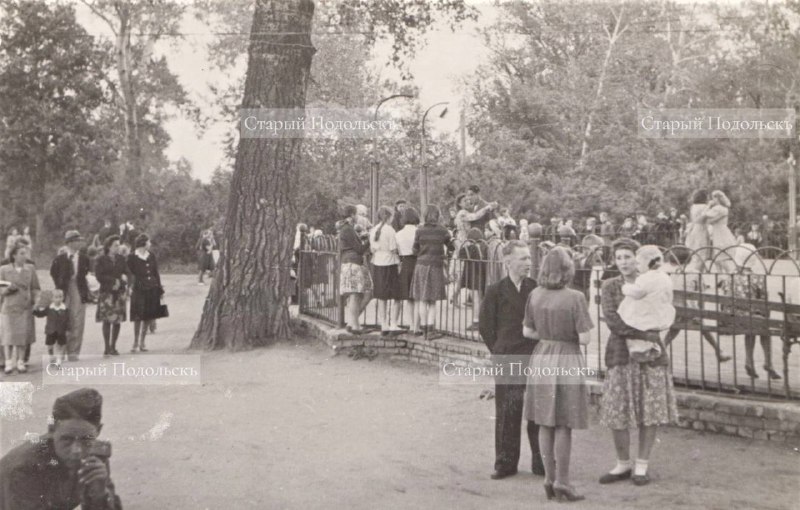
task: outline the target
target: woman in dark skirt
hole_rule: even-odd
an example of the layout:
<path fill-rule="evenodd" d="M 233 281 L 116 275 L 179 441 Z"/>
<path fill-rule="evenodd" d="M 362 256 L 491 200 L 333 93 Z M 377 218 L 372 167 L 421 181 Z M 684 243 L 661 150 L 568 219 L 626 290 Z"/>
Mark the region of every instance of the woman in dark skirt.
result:
<path fill-rule="evenodd" d="M 460 288 L 472 291 L 473 309 L 473 324 L 466 329 L 471 330 L 476 330 L 478 326 L 478 321 L 482 297 L 486 287 L 488 251 L 482 232 L 477 228 L 471 228 L 467 234 L 467 239 L 459 250 L 458 257 L 462 266 L 461 271 Z"/>
<path fill-rule="evenodd" d="M 381 206 L 378 212 L 378 217 L 380 221 L 372 230 L 369 237 L 372 256 L 372 264 L 373 295 L 377 300 L 377 313 L 383 336 L 396 334 L 402 331 L 399 325 L 400 309 L 396 300 L 400 294 L 399 266 L 400 262 L 397 247 L 395 230 L 391 225 L 393 213 L 391 207 Z"/>
<path fill-rule="evenodd" d="M 161 298 L 164 293 L 160 278 L 156 257 L 150 250 L 151 245 L 149 237 L 145 234 L 141 234 L 136 238 L 134 246 L 134 252 L 128 256 L 128 266 L 132 281 L 131 286 L 130 320 L 134 323 L 135 338 L 133 347 L 131 352 L 136 352 L 137 348 L 142 352 L 146 352 L 145 339 L 149 325 L 160 317 Z"/>
<path fill-rule="evenodd" d="M 449 231 L 440 224 L 440 211 L 437 206 L 428 204 L 424 216 L 425 224 L 417 229 L 413 249 L 417 257 L 417 261 L 411 287 L 411 295 L 414 300 L 424 302 L 421 313 L 422 331 L 426 332 L 432 329 L 435 321 L 436 301 L 447 299 L 446 286 L 445 265 L 447 248 L 451 253 L 454 247 L 453 239 Z M 427 336 L 429 340 L 435 337 Z"/>
<path fill-rule="evenodd" d="M 103 241 L 103 254 L 99 256 L 95 262 L 95 275 L 100 285 L 96 315 L 96 321 L 102 323 L 102 330 L 104 341 L 104 355 L 118 355 L 116 344 L 120 331 L 121 323 L 126 320 L 126 295 L 128 278 L 127 274 L 128 270 L 125 258 L 119 255 L 120 245 L 120 237 L 116 235 L 111 235 Z"/>
<path fill-rule="evenodd" d="M 418 211 L 414 207 L 408 206 L 403 211 L 402 227 L 396 235 L 396 240 L 400 257 L 400 285 L 398 299 L 404 301 L 404 317 L 410 317 L 411 332 L 416 335 L 423 334 L 419 329 L 419 303 L 414 300 L 411 294 L 411 287 L 417 258 L 413 250 L 414 241 L 420 220 Z"/>
<path fill-rule="evenodd" d="M 575 268 L 568 251 L 561 247 L 555 247 L 544 259 L 537 279 L 539 286 L 528 295 L 522 331 L 526 337 L 539 339 L 531 356 L 529 377 L 525 397 L 525 418 L 539 425 L 539 443 L 546 473 L 545 488 L 548 499 L 557 497 L 562 500 L 574 501 L 585 499 L 570 485 L 569 474 L 572 429 L 584 429 L 588 427 L 588 396 L 583 373 L 586 365 L 579 345 L 588 342 L 593 323 L 589 315 L 587 303 L 582 293 L 567 287 L 574 278 Z"/>

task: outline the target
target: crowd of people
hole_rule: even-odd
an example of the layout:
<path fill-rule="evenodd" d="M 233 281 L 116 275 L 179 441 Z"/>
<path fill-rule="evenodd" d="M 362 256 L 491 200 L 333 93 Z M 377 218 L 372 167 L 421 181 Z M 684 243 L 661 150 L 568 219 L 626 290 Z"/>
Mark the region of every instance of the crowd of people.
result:
<path fill-rule="evenodd" d="M 457 196 L 448 218 L 443 218 L 437 205 L 428 206 L 422 215 L 404 199 L 396 201 L 393 208 L 386 206 L 379 208 L 376 226 L 371 223 L 364 205 L 348 207 L 345 216 L 336 225 L 342 256 L 340 291 L 348 303 L 348 327 L 358 333 L 362 330 L 357 318 L 372 298 L 377 298 L 382 331 L 388 335 L 397 334 L 404 326 L 398 324 L 398 310 L 403 306 L 412 318 L 411 329 L 418 334 L 424 334 L 430 327 L 434 301 L 449 298 L 444 286 L 449 282 L 455 282 L 455 291 L 449 297 L 455 305 L 467 293 L 465 301 L 473 307 L 473 322 L 467 329 L 478 331 L 477 316 L 486 286 L 503 277 L 500 250 L 503 243 L 517 239 L 527 242 L 538 241 L 541 249 L 533 254 L 537 260 L 556 244 L 572 248 L 600 248 L 598 257 L 610 258 L 610 245 L 617 238 L 632 239 L 644 245 L 673 246 L 681 244 L 695 251 L 691 269 L 699 272 L 700 265 L 711 259 L 726 273 L 732 272 L 732 256 L 713 257 L 712 249 L 746 244 L 756 250 L 764 241 L 759 224 L 754 224 L 747 236 L 732 232 L 728 225 L 731 203 L 723 192 L 716 190 L 710 200 L 706 191 L 695 197 L 686 216 L 673 207 L 666 213 L 659 213 L 652 224 L 644 214 L 626 218 L 618 228 L 606 211 L 585 219 L 584 228 L 577 230 L 571 219 L 552 217 L 549 226 L 525 219 L 515 220 L 507 207 L 501 207 L 497 201 L 488 202 L 482 197 L 480 188 L 474 184 Z M 321 230 L 300 223 L 295 240 L 295 271 L 301 250 L 323 235 Z M 585 255 L 578 263 L 581 269 L 590 267 L 595 258 Z M 775 223 L 764 216 L 764 228 L 773 233 Z M 297 282 L 307 291 L 312 284 L 308 277 L 305 282 Z M 432 227 L 436 227 L 436 236 L 431 236 Z M 433 261 L 434 254 L 442 260 Z"/>
<path fill-rule="evenodd" d="M 6 247 L 7 258 L 0 263 L 0 343 L 2 347 L 2 369 L 6 375 L 26 372 L 32 344 L 36 341 L 34 317 L 44 318 L 45 343 L 51 362 L 60 366 L 64 361 L 78 361 L 83 342 L 87 304 L 97 302 L 95 320 L 101 325 L 105 356 L 118 355 L 117 344 L 122 323 L 130 319 L 134 326 L 134 340 L 131 352 L 146 352 L 146 335 L 155 332 L 155 321 L 166 316 L 167 311 L 162 299 L 164 292 L 156 256 L 151 250 L 151 240 L 147 234 L 139 232 L 128 222 L 120 226 L 120 235 L 108 220 L 93 239 L 91 244 L 76 230 L 67 231 L 64 236 L 64 243 L 52 260 L 49 273 L 55 288 L 51 291 L 43 291 L 36 273 L 30 241 L 23 236 L 12 239 L 13 243 Z"/>

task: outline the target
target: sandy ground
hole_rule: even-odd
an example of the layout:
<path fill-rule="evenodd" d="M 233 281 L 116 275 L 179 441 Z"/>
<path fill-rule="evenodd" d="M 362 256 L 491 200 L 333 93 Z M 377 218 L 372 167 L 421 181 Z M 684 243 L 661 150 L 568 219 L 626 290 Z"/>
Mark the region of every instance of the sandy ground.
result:
<path fill-rule="evenodd" d="M 297 342 L 245 353 L 216 352 L 202 355 L 202 386 L 98 386 L 105 399 L 103 437 L 113 442 L 112 475 L 126 509 L 179 509 L 412 508 L 556 508 L 544 498 L 540 478 L 523 469 L 530 464 L 530 454 L 523 452 L 520 475 L 500 481 L 489 480 L 493 462 L 494 402 L 478 400 L 481 386 L 440 386 L 435 369 L 387 359 L 355 361 L 299 338 Z M 573 445 L 573 481 L 588 498 L 578 506 L 596 509 L 675 508 L 718 509 L 796 509 L 800 500 L 800 454 L 791 448 L 770 443 L 668 428 L 662 431 L 651 462 L 652 485 L 638 488 L 627 482 L 601 487 L 596 479 L 612 465 L 614 454 L 608 431 L 594 424 L 589 430 L 575 431 Z M 147 344 L 153 353 L 184 352 L 198 319 L 206 288 L 197 286 L 190 276 L 165 277 L 170 314 Z M 33 382 L 32 417 L 3 420 L 1 452 L 5 453 L 29 432 L 43 432 L 53 399 L 75 387 L 42 385 L 42 370 L 35 365 L 31 373 L 4 380 Z M 103 351 L 99 325 L 88 320 L 84 352 L 97 353 Z M 119 345 L 127 351 L 132 340 L 131 326 L 127 323 Z M 34 354 L 41 354 L 42 342 L 37 342 Z"/>

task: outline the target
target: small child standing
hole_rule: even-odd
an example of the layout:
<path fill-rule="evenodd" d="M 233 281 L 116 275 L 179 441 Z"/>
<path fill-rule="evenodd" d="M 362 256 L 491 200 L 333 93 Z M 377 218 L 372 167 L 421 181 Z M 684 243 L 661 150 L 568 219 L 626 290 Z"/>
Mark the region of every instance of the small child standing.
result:
<path fill-rule="evenodd" d="M 52 292 L 52 300 L 48 307 L 41 302 L 33 311 L 34 316 L 42 318 L 46 317 L 46 322 L 45 331 L 46 339 L 45 343 L 50 357 L 50 363 L 60 367 L 62 362 L 66 357 L 67 332 L 69 327 L 69 314 L 65 304 L 63 291 L 57 289 Z"/>
<path fill-rule="evenodd" d="M 663 256 L 659 248 L 653 245 L 646 245 L 637 250 L 636 258 L 640 273 L 634 284 L 623 284 L 622 291 L 625 296 L 618 309 L 619 316 L 626 324 L 639 330 L 659 332 L 669 329 L 675 320 L 676 311 L 673 305 L 673 285 L 669 276 L 662 270 Z M 628 339 L 627 343 L 630 356 L 634 361 L 641 362 L 652 361 L 661 355 L 662 349 L 659 343 L 646 340 Z"/>

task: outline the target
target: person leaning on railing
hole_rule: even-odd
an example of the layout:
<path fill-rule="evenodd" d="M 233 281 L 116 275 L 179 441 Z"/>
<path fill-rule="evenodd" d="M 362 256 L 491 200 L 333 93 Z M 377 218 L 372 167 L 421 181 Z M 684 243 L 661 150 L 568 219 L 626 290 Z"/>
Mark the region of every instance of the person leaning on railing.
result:
<path fill-rule="evenodd" d="M 339 291 L 341 296 L 347 300 L 347 306 L 345 316 L 347 331 L 354 334 L 360 334 L 364 332 L 360 325 L 360 317 L 364 295 L 372 292 L 372 282 L 370 274 L 363 264 L 363 256 L 368 250 L 368 246 L 356 233 L 354 225 L 357 220 L 357 210 L 355 206 L 347 205 L 344 209 L 344 220 L 339 230 L 339 245 L 341 254 L 340 283 Z"/>
<path fill-rule="evenodd" d="M 424 224 L 416 230 L 413 251 L 417 256 L 417 260 L 411 286 L 411 295 L 414 300 L 424 302 L 421 313 L 421 327 L 423 332 L 427 332 L 433 329 L 436 309 L 435 301 L 447 299 L 445 267 L 446 249 L 451 252 L 454 248 L 453 240 L 448 230 L 440 224 L 440 210 L 436 205 L 428 204 L 424 216 Z M 429 341 L 435 337 L 428 336 Z"/>

